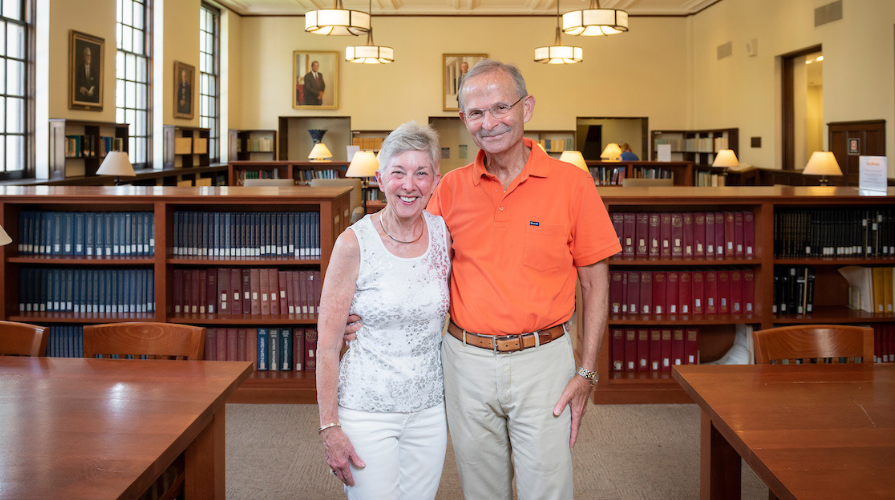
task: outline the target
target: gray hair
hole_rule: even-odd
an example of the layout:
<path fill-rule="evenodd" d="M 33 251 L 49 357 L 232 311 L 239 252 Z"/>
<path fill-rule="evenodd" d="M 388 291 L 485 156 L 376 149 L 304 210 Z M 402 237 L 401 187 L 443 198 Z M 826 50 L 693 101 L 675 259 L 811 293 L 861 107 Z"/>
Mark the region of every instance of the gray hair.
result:
<path fill-rule="evenodd" d="M 379 156 L 379 171 L 381 175 L 392 159 L 397 156 L 409 151 L 423 151 L 427 153 L 430 159 L 433 170 L 432 175 L 438 173 L 440 162 L 440 146 L 438 136 L 434 129 L 427 125 L 423 126 L 414 121 L 410 121 L 401 125 L 389 134 L 382 144 Z"/>
<path fill-rule="evenodd" d="M 469 80 L 473 77 L 492 71 L 502 71 L 512 78 L 516 87 L 518 93 L 518 97 L 522 97 L 528 94 L 525 82 L 520 70 L 516 66 L 489 59 L 483 59 L 474 66 L 463 78 L 458 94 L 458 101 L 460 110 L 465 111 L 463 100 L 464 91 Z"/>

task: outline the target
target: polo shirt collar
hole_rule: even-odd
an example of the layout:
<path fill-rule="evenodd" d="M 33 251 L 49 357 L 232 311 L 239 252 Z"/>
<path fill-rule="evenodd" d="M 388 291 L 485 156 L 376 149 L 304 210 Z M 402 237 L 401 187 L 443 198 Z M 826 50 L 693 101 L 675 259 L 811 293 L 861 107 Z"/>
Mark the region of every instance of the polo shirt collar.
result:
<path fill-rule="evenodd" d="M 547 177 L 549 173 L 549 163 L 545 160 L 550 157 L 545 151 L 540 148 L 536 142 L 531 139 L 523 137 L 523 142 L 531 151 L 528 160 L 519 175 L 519 182 L 526 180 L 528 176 L 543 177 Z M 473 164 L 473 184 L 478 186 L 483 176 L 490 175 L 484 166 L 485 156 L 484 151 L 479 150 Z"/>

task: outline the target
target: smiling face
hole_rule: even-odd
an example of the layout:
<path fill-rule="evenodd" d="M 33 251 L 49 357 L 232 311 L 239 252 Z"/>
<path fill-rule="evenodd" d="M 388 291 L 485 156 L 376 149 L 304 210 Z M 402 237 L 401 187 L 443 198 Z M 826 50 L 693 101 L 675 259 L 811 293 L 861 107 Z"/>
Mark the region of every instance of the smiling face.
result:
<path fill-rule="evenodd" d="M 376 171 L 376 177 L 381 189 L 384 193 L 389 207 L 393 209 L 396 216 L 403 218 L 414 218 L 418 217 L 427 204 L 441 175 L 436 172 L 427 151 L 411 150 L 392 157 L 387 165 L 380 171 Z"/>
<path fill-rule="evenodd" d="M 521 143 L 524 130 L 524 123 L 530 120 L 533 112 L 534 98 L 530 95 L 514 106 L 507 115 L 499 119 L 495 118 L 490 112 L 485 112 L 481 120 L 473 122 L 468 119 L 465 112 L 471 109 L 481 109 L 488 110 L 497 104 L 511 105 L 521 97 L 511 76 L 502 70 L 495 70 L 473 76 L 464 81 L 462 102 L 465 109 L 459 114 L 477 146 L 488 154 L 497 154 L 502 153 Z"/>

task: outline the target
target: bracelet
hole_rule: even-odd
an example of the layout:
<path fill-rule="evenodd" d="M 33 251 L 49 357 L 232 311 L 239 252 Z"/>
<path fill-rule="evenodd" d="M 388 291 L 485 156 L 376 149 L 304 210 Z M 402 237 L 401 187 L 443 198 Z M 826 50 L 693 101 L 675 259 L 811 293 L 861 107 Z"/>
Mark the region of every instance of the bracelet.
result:
<path fill-rule="evenodd" d="M 340 427 L 342 426 L 338 423 L 331 423 L 324 425 L 318 429 L 318 434 L 322 433 L 325 430 L 334 427 Z"/>

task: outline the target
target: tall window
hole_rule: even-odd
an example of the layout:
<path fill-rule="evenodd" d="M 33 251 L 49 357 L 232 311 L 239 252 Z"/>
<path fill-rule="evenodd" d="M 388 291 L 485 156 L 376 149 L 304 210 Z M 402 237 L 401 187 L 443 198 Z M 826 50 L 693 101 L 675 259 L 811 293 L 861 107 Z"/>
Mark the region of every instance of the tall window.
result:
<path fill-rule="evenodd" d="M 0 179 L 21 178 L 26 170 L 26 119 L 27 115 L 26 90 L 27 86 L 26 69 L 27 40 L 26 33 L 27 28 L 25 2 L 21 0 L 0 0 Z"/>
<path fill-rule="evenodd" d="M 220 47 L 219 40 L 220 10 L 202 3 L 200 14 L 200 127 L 210 129 L 209 152 L 212 161 L 218 160 L 220 156 L 220 118 L 219 95 L 219 57 Z"/>
<path fill-rule="evenodd" d="M 149 0 L 117 0 L 117 55 L 116 122 L 129 124 L 129 158 L 135 168 L 151 167 L 151 131 L 150 94 L 150 66 L 151 58 Z"/>

